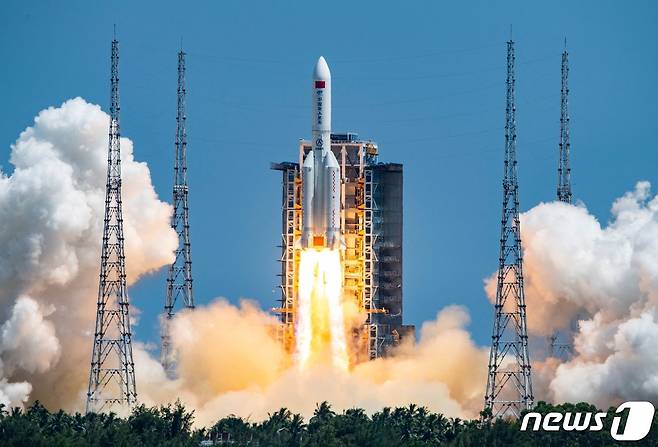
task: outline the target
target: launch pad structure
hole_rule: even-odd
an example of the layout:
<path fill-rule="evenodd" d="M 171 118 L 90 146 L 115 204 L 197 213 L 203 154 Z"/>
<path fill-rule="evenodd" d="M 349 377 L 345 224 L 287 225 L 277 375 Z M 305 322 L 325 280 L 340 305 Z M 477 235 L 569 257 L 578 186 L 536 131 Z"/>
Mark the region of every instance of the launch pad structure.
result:
<path fill-rule="evenodd" d="M 371 360 L 384 356 L 405 337 L 414 337 L 415 326 L 403 324 L 402 282 L 403 166 L 397 163 L 378 163 L 378 146 L 375 142 L 359 140 L 355 133 L 331 134 L 331 149 L 340 166 L 341 231 L 345 241 L 343 261 L 343 299 L 356 303 L 364 318 L 363 326 L 352 334 L 357 350 L 354 354 L 356 362 Z M 293 352 L 295 344 L 296 303 L 299 282 L 298 278 L 301 249 L 296 243 L 302 235 L 302 181 L 299 169 L 311 148 L 311 141 L 301 140 L 299 144 L 299 162 L 273 163 L 271 168 L 282 172 L 282 224 L 280 306 L 273 310 L 279 315 L 278 338 L 288 352 Z"/>

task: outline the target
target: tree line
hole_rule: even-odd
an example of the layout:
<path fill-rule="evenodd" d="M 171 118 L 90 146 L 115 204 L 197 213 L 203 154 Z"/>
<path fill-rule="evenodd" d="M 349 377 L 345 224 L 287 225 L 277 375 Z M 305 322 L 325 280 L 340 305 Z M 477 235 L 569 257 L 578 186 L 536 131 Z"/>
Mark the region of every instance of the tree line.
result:
<path fill-rule="evenodd" d="M 122 419 L 114 414 L 70 414 L 63 411 L 51 412 L 37 401 L 25 410 L 18 408 L 9 409 L 0 404 L 0 447 L 25 446 L 117 446 L 121 447 L 162 446 L 172 447 L 225 445 L 230 446 L 250 446 L 331 447 L 356 446 L 363 447 L 481 446 L 618 446 L 609 433 L 614 408 L 609 409 L 603 430 L 570 432 L 564 431 L 520 431 L 521 422 L 513 419 L 493 419 L 484 411 L 479 419 L 467 420 L 446 417 L 413 404 L 405 407 L 385 408 L 371 415 L 358 407 L 336 413 L 326 401 L 317 405 L 312 417 L 307 421 L 300 415 L 283 408 L 271 414 L 263 421 L 255 422 L 233 415 L 221 418 L 212 427 L 194 428 L 194 412 L 188 410 L 180 403 L 157 407 L 136 406 L 128 417 Z M 586 403 L 553 405 L 540 401 L 533 410 L 544 415 L 550 412 L 599 412 L 594 406 Z M 656 415 L 649 435 L 641 441 L 620 443 L 624 445 L 658 446 L 658 415 Z"/>

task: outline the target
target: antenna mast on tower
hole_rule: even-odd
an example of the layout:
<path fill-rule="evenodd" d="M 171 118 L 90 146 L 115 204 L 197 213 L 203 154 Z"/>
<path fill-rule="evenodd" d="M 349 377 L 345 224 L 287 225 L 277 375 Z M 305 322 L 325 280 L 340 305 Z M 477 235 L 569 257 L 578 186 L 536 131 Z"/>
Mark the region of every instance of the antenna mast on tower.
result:
<path fill-rule="evenodd" d="M 97 304 L 97 312 L 86 407 L 86 412 L 97 412 L 117 406 L 134 405 L 137 399 L 131 337 L 129 309 L 126 281 L 121 190 L 121 179 L 119 74 L 118 70 L 119 54 L 118 42 L 115 37 L 112 42 L 111 51 L 111 96 L 108 159 L 104 224 L 101 254 L 99 290 Z"/>
<path fill-rule="evenodd" d="M 490 410 L 493 417 L 508 416 L 519 417 L 522 410 L 531 408 L 533 401 L 530 361 L 528 351 L 528 343 L 522 263 L 523 264 L 520 233 L 516 146 L 514 51 L 514 43 L 511 39 L 507 44 L 507 75 L 504 175 L 503 180 L 503 199 L 500 244 L 500 250 L 495 307 L 495 315 L 488 371 L 488 377 L 484 408 Z"/>
<path fill-rule="evenodd" d="M 169 268 L 167 282 L 167 289 L 162 328 L 161 362 L 169 377 L 174 377 L 176 364 L 171 344 L 170 325 L 175 312 L 174 308 L 177 301 L 182 302 L 186 308 L 193 309 L 194 305 L 191 265 L 191 251 L 189 229 L 189 215 L 187 165 L 186 158 L 187 142 L 185 105 L 186 97 L 185 74 L 185 52 L 181 49 L 178 54 L 178 73 L 177 106 L 174 170 L 173 195 L 173 204 L 174 208 L 171 221 L 171 226 L 176 232 L 178 236 L 178 246 L 175 253 L 175 259 Z"/>

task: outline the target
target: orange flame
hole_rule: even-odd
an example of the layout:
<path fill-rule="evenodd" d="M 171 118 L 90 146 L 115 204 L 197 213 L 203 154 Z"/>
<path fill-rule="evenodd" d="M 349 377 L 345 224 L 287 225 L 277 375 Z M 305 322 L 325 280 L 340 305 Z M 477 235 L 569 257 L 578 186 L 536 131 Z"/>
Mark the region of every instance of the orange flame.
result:
<path fill-rule="evenodd" d="M 346 340 L 342 298 L 342 270 L 339 251 L 326 249 L 305 249 L 301 253 L 297 307 L 296 336 L 296 347 L 295 358 L 300 368 L 304 369 L 313 364 L 330 362 L 337 370 L 347 371 L 349 367 L 349 359 Z"/>

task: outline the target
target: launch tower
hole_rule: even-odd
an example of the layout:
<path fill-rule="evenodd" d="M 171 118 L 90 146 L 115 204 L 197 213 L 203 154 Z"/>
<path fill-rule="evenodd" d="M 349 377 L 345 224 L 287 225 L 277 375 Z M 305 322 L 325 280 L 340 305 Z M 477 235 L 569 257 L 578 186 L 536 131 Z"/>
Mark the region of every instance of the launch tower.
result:
<path fill-rule="evenodd" d="M 395 163 L 382 163 L 378 161 L 379 151 L 376 143 L 359 139 L 355 133 L 331 134 L 331 149 L 340 167 L 340 224 L 345 243 L 344 258 L 344 299 L 357 303 L 365 318 L 362 326 L 354 336 L 359 347 L 356 361 L 365 361 L 383 356 L 404 337 L 413 337 L 415 327 L 403 324 L 403 294 L 402 283 L 403 165 Z M 302 185 L 299 168 L 312 148 L 311 141 L 301 140 L 298 149 L 298 161 L 272 164 L 272 168 L 281 172 L 283 189 L 282 201 L 281 290 L 280 306 L 276 310 L 280 317 L 279 336 L 286 350 L 292 351 L 295 341 L 295 314 L 299 267 L 300 249 L 295 243 L 302 235 Z"/>

